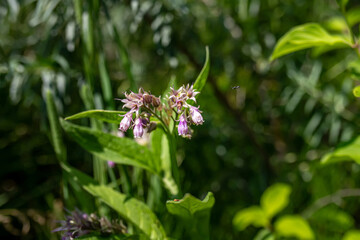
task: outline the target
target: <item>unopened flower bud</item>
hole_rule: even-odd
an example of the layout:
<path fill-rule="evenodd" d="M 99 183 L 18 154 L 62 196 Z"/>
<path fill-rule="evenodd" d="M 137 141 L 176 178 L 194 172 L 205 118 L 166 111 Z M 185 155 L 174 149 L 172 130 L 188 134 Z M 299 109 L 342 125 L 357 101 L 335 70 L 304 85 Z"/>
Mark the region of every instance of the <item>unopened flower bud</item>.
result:
<path fill-rule="evenodd" d="M 107 161 L 107 164 L 109 168 L 114 168 L 115 166 L 115 162 L 111 161 Z"/>
<path fill-rule="evenodd" d="M 146 93 L 144 93 L 143 96 L 144 103 L 149 104 L 151 104 L 153 99 L 151 98 L 153 98 L 152 95 L 150 95 Z"/>
<path fill-rule="evenodd" d="M 142 137 L 144 132 L 143 127 L 142 120 L 139 118 L 138 117 L 135 121 L 133 132 L 134 136 L 134 138 L 140 138 Z"/>
<path fill-rule="evenodd" d="M 188 132 L 188 128 L 186 118 L 184 114 L 183 113 L 180 117 L 178 127 L 178 134 L 181 136 L 185 136 Z"/>
<path fill-rule="evenodd" d="M 155 108 L 159 107 L 161 103 L 159 98 L 155 97 L 152 97 L 152 104 Z"/>
<path fill-rule="evenodd" d="M 201 125 L 204 121 L 199 109 L 195 107 L 191 106 L 190 107 L 190 111 L 191 119 L 194 124 L 199 125 L 199 124 Z"/>
<path fill-rule="evenodd" d="M 132 117 L 132 113 L 127 113 L 121 121 L 120 123 L 119 130 L 124 131 L 122 132 L 126 132 L 130 126 L 131 125 Z"/>

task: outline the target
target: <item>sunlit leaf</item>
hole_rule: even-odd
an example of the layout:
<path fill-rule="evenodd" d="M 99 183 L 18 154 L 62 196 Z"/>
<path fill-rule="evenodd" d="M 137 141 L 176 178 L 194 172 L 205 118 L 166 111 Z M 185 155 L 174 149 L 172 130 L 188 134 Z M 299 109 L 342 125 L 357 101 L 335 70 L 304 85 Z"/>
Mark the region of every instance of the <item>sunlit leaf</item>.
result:
<path fill-rule="evenodd" d="M 353 7 L 351 8 L 350 8 L 346 14 L 346 17 L 350 27 L 352 27 L 356 24 L 360 22 L 360 7 Z"/>
<path fill-rule="evenodd" d="M 360 238 L 360 230 L 351 230 L 347 232 L 346 232 L 343 238 L 341 239 L 344 240 L 359 240 Z"/>
<path fill-rule="evenodd" d="M 73 120 L 83 118 L 94 118 L 106 122 L 119 124 L 123 117 L 119 115 L 123 115 L 127 112 L 123 111 L 119 111 L 103 110 L 87 110 L 89 111 L 84 111 L 65 118 L 65 120 Z"/>
<path fill-rule="evenodd" d="M 127 138 L 119 138 L 119 137 L 86 127 L 79 126 L 68 122 L 64 120 L 61 120 L 61 124 L 63 128 L 68 134 L 71 137 L 86 150 L 103 160 L 140 167 L 148 170 L 154 173 L 159 173 L 159 163 L 154 157 L 150 150 L 145 147 L 140 145 L 134 141 Z"/>
<path fill-rule="evenodd" d="M 237 212 L 233 220 L 233 225 L 240 231 L 244 230 L 246 228 L 250 225 L 252 225 L 256 227 L 267 227 L 269 224 L 269 220 L 265 212 L 258 206 L 251 206 L 253 207 L 246 208 Z"/>
<path fill-rule="evenodd" d="M 289 197 L 291 192 L 291 188 L 289 185 L 281 183 L 277 183 L 269 187 L 264 193 L 261 198 L 261 206 L 264 211 L 268 217 L 268 218 L 272 219 L 271 218 L 282 210 L 288 205 L 289 201 Z"/>
<path fill-rule="evenodd" d="M 353 93 L 355 97 L 360 97 L 360 86 L 356 86 L 353 90 Z"/>
<path fill-rule="evenodd" d="M 77 182 L 88 192 L 92 195 L 102 200 L 106 204 L 112 208 L 116 211 L 126 220 L 130 222 L 139 229 L 151 239 L 166 239 L 166 235 L 164 230 L 161 224 L 154 213 L 152 212 L 146 204 L 134 198 L 130 198 L 124 194 L 120 193 L 109 187 L 103 185 L 99 185 L 91 178 L 85 174 L 80 171 L 65 164 L 62 164 L 63 169 L 67 172 L 70 177 L 71 177 Z"/>
<path fill-rule="evenodd" d="M 276 45 L 274 51 L 271 56 L 269 60 L 273 60 L 287 54 L 304 49 L 308 48 L 324 46 L 331 46 L 335 48 L 351 47 L 351 42 L 343 36 L 331 35 L 324 29 L 318 24 L 314 23 L 307 24 L 301 25 L 293 28 L 282 37 L 280 39 Z"/>
<path fill-rule="evenodd" d="M 210 213 L 212 208 L 215 203 L 215 199 L 212 193 L 208 191 L 208 193 L 202 201 L 196 198 L 189 194 L 185 194 L 184 198 L 179 200 L 170 200 L 166 202 L 166 207 L 170 213 L 179 217 L 184 221 L 187 228 L 191 233 L 193 239 L 209 239 L 209 227 Z"/>
<path fill-rule="evenodd" d="M 300 216 L 292 215 L 288 215 L 280 218 L 275 222 L 275 232 L 279 235 L 285 237 L 295 237 L 299 239 L 309 240 L 314 239 L 314 234 L 308 223 Z"/>
<path fill-rule="evenodd" d="M 342 145 L 338 147 L 332 152 L 327 154 L 321 159 L 321 164 L 325 164 L 344 161 L 354 161 L 360 164 L 360 137 L 357 137 L 357 138 L 350 142 Z"/>
<path fill-rule="evenodd" d="M 206 48 L 206 57 L 204 65 L 193 86 L 195 90 L 200 92 L 205 85 L 206 83 L 210 68 L 209 51 L 208 45 Z"/>

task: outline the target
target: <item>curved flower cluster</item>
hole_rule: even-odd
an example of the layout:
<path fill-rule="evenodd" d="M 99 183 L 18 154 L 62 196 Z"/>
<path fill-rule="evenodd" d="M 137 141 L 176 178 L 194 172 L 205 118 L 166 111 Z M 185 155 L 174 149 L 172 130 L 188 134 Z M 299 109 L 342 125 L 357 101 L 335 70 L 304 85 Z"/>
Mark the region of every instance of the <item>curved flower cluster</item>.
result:
<path fill-rule="evenodd" d="M 195 107 L 191 105 L 188 101 L 196 102 L 195 96 L 200 93 L 194 90 L 193 87 L 188 84 L 185 88 L 185 86 L 180 87 L 178 90 L 171 88 L 171 93 L 168 99 L 170 108 L 176 109 L 177 114 L 180 115 L 179 119 L 178 130 L 178 134 L 183 137 L 191 138 L 192 131 L 189 125 L 193 124 L 196 125 L 201 125 L 204 121 L 200 111 L 199 107 Z"/>
<path fill-rule="evenodd" d="M 194 90 L 193 86 L 187 85 L 188 86 L 183 86 L 176 90 L 174 88 L 170 88 L 170 93 L 166 98 L 167 106 L 160 101 L 160 98 L 154 96 L 140 88 L 138 93 L 131 92 L 130 94 L 125 93 L 125 99 L 120 100 L 124 103 L 123 108 L 127 108 L 131 109 L 124 115 L 124 117 L 120 123 L 119 130 L 125 133 L 129 128 L 133 129 L 134 138 L 139 138 L 143 136 L 145 128 L 149 132 L 155 129 L 155 123 L 150 122 L 150 117 L 154 116 L 160 120 L 167 127 L 169 127 L 169 119 L 172 119 L 178 122 L 178 134 L 183 137 L 191 138 L 192 132 L 190 125 L 201 125 L 204 121 L 199 107 L 192 106 L 191 103 L 196 102 L 195 96 L 200 93 Z M 176 117 L 180 119 L 175 120 Z"/>
<path fill-rule="evenodd" d="M 121 100 L 124 104 L 123 108 L 125 107 L 131 110 L 125 114 L 124 117 L 120 123 L 119 130 L 125 133 L 129 128 L 133 128 L 133 133 L 135 138 L 141 138 L 144 133 L 144 129 L 147 128 L 149 132 L 155 129 L 155 124 L 150 122 L 150 117 L 154 111 L 161 106 L 160 98 L 156 97 L 152 95 L 140 88 L 139 93 L 135 93 L 131 92 L 130 94 L 125 93 L 126 99 Z M 135 119 L 132 118 L 135 113 Z"/>
<path fill-rule="evenodd" d="M 88 234 L 95 233 L 99 233 L 103 235 L 116 234 L 125 234 L 127 231 L 125 226 L 120 222 L 113 221 L 111 222 L 103 217 L 100 218 L 94 214 L 89 215 L 80 211 L 77 208 L 75 211 L 71 212 L 68 211 L 70 215 L 66 216 L 66 220 L 60 221 L 62 226 L 52 231 L 55 232 L 63 232 L 62 240 L 71 240 Z"/>

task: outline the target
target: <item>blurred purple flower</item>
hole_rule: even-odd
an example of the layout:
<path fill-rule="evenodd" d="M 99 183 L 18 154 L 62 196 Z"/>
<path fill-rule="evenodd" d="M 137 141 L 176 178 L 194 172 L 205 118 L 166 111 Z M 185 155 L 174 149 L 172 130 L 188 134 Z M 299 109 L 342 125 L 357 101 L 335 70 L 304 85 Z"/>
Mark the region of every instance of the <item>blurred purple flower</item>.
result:
<path fill-rule="evenodd" d="M 201 125 L 204 121 L 202 115 L 201 116 L 201 112 L 198 108 L 191 106 L 190 107 L 190 115 L 193 123 L 197 125 Z"/>
<path fill-rule="evenodd" d="M 108 167 L 113 168 L 114 168 L 116 164 L 114 163 L 116 162 L 111 161 L 107 161 Z"/>
<path fill-rule="evenodd" d="M 135 121 L 133 132 L 134 136 L 134 138 L 140 138 L 142 137 L 144 132 L 143 127 L 143 121 L 139 118 L 138 117 Z"/>
<path fill-rule="evenodd" d="M 184 136 L 187 135 L 188 131 L 188 128 L 186 118 L 184 114 L 183 113 L 180 117 L 178 127 L 178 133 L 180 136 Z"/>

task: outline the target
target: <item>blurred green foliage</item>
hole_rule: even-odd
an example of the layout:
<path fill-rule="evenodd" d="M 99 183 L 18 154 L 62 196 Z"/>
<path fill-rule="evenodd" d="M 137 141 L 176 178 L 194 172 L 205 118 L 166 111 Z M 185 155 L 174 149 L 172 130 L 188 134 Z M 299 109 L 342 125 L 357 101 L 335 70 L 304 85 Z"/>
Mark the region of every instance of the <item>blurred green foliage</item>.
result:
<path fill-rule="evenodd" d="M 205 46 L 209 46 L 211 67 L 208 81 L 197 101 L 204 113 L 205 123 L 195 131 L 194 139 L 181 141 L 177 159 L 179 165 L 182 190 L 202 199 L 211 190 L 216 198 L 210 221 L 211 239 L 253 239 L 259 229 L 251 227 L 239 232 L 231 223 L 237 211 L 253 205 L 260 205 L 261 196 L 267 188 L 277 182 L 289 183 L 292 189 L 288 206 L 280 213 L 285 214 L 299 214 L 308 221 L 316 239 L 349 239 L 358 233 L 355 229 L 360 227 L 360 179 L 360 166 L 353 162 L 339 162 L 323 166 L 319 160 L 334 147 L 355 138 L 359 133 L 358 114 L 359 104 L 351 91 L 358 81 L 356 55 L 351 49 L 323 53 L 319 50 L 303 51 L 269 62 L 275 43 L 294 26 L 316 21 L 331 34 L 345 32 L 341 12 L 335 0 L 299 0 L 183 1 L 129 0 L 125 1 L 37 0 L 9 0 L 0 2 L 0 97 L 2 105 L 0 112 L 0 154 L 2 162 L 0 173 L 0 239 L 58 239 L 57 235 L 50 233 L 56 226 L 55 219 L 62 218 L 63 206 L 73 210 L 81 191 L 70 190 L 68 199 L 64 202 L 63 174 L 53 149 L 45 101 L 48 91 L 52 92 L 59 115 L 65 117 L 92 108 L 115 110 L 121 107 L 113 98 L 122 96 L 124 91 L 142 86 L 159 96 L 167 87 L 171 78 L 175 78 L 179 84 L 194 82 L 203 65 Z M 92 172 L 91 157 L 70 139 L 66 139 L 68 160 L 78 168 L 88 172 Z M 359 35 L 358 1 L 349 0 L 347 6 L 350 21 L 355 35 Z M 82 193 L 83 211 L 93 211 L 86 193 Z M 165 210 L 157 202 L 165 203 L 167 199 L 157 199 L 151 208 L 158 214 Z M 179 236 L 182 229 L 165 229 Z M 137 187 L 138 195 L 145 199 L 147 194 Z M 92 120 L 91 124 L 95 129 L 98 123 Z M 129 191 L 134 191 L 135 186 L 128 186 Z M 74 190 L 77 185 L 69 180 Z M 262 232 L 264 237 L 268 237 L 268 232 Z M 104 170 L 100 162 L 99 171 Z"/>

